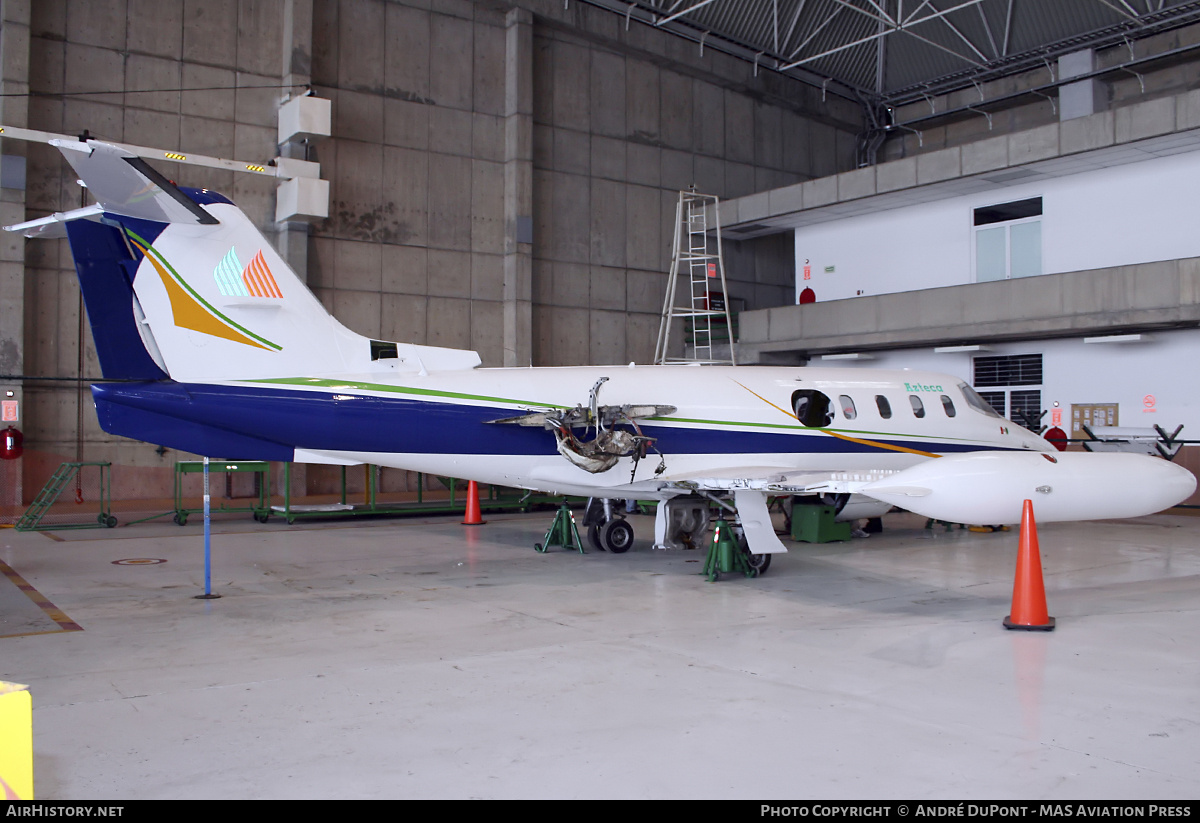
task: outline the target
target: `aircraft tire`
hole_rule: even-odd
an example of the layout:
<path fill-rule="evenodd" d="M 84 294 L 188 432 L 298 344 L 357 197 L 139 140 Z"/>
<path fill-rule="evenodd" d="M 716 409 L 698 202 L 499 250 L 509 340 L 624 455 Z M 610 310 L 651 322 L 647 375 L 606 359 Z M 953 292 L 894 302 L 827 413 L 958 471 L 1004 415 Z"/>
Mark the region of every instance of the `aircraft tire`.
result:
<path fill-rule="evenodd" d="M 740 549 L 745 555 L 749 564 L 756 571 L 756 576 L 760 576 L 766 573 L 771 564 L 772 554 L 750 554 L 747 541 L 743 537 L 739 544 Z"/>
<path fill-rule="evenodd" d="M 601 524 L 595 523 L 589 526 L 587 531 L 589 544 L 595 549 L 599 551 L 607 551 L 601 539 Z"/>
<path fill-rule="evenodd" d="M 601 535 L 601 539 L 606 549 L 612 553 L 624 553 L 631 547 L 634 541 L 634 532 L 632 527 L 625 519 L 615 518 L 604 525 Z"/>

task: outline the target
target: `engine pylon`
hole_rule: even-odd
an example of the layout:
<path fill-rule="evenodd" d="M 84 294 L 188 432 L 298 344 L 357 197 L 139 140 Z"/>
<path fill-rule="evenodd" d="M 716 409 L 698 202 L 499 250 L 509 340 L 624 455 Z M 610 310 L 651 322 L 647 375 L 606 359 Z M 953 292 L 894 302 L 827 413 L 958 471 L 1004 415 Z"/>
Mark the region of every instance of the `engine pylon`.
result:
<path fill-rule="evenodd" d="M 1048 614 L 1036 527 L 1031 500 L 1025 499 L 1023 506 L 1011 612 L 1002 623 L 1009 630 L 1052 631 L 1055 627 L 1055 619 Z"/>

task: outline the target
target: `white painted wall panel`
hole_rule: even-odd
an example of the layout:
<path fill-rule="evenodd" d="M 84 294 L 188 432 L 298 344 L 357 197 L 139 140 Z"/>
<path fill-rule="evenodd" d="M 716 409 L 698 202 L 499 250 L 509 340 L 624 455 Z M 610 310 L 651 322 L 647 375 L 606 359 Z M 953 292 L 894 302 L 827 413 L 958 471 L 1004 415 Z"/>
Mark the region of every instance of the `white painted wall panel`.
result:
<path fill-rule="evenodd" d="M 1043 198 L 1042 237 L 1042 271 L 1049 274 L 1200 256 L 1200 233 L 1195 228 L 1200 211 L 1200 151 L 1186 153 L 995 189 L 990 191 L 799 228 L 795 237 L 797 296 L 806 286 L 813 288 L 818 302 L 872 294 L 883 294 L 973 283 L 972 217 L 974 208 L 1038 196 Z M 811 272 L 811 280 L 802 279 L 806 260 Z"/>

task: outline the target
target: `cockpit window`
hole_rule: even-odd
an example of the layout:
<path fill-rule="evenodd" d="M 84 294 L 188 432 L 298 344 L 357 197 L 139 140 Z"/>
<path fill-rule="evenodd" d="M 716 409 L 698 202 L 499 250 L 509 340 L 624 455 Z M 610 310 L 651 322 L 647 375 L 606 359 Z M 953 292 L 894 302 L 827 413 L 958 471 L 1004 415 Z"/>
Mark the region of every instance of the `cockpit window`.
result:
<path fill-rule="evenodd" d="M 819 428 L 828 426 L 832 423 L 833 417 L 830 398 L 821 392 L 814 390 L 801 389 L 792 394 L 792 407 L 797 418 L 804 426 Z"/>
<path fill-rule="evenodd" d="M 925 411 L 923 403 L 920 397 L 914 394 L 909 395 L 911 405 L 913 410 L 914 416 L 918 418 L 923 418 L 925 415 Z"/>
<path fill-rule="evenodd" d="M 892 415 L 890 404 L 886 397 L 882 395 L 876 395 L 875 399 L 880 416 L 884 419 L 889 419 Z"/>
<path fill-rule="evenodd" d="M 965 383 L 959 383 L 958 387 L 969 407 L 990 417 L 1003 419 L 979 393 Z"/>
<path fill-rule="evenodd" d="M 844 417 L 848 420 L 852 420 L 856 418 L 857 414 L 855 405 L 853 399 L 847 395 L 840 395 L 839 401 Z"/>
<path fill-rule="evenodd" d="M 952 400 L 948 395 L 941 395 L 940 397 L 946 416 L 952 418 L 956 416 L 956 410 Z"/>

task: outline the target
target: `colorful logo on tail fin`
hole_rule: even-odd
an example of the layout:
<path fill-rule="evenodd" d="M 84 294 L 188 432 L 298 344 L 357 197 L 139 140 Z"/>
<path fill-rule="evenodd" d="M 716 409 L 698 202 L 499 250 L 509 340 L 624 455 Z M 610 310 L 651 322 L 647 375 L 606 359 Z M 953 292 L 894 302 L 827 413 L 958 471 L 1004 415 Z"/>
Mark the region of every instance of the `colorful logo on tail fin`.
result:
<path fill-rule="evenodd" d="M 126 232 L 134 246 L 140 250 L 159 276 L 168 295 L 175 325 L 184 328 L 262 349 L 281 352 L 282 346 L 256 334 L 238 323 L 213 306 L 188 283 L 156 248 L 127 227 Z"/>
<path fill-rule="evenodd" d="M 235 249 L 231 248 L 214 270 L 214 279 L 222 295 L 230 297 L 259 297 L 281 299 L 282 294 L 276 281 L 265 260 L 261 251 L 256 254 L 249 265 L 243 268 L 236 254 Z"/>

